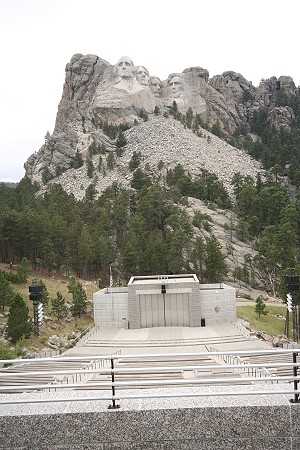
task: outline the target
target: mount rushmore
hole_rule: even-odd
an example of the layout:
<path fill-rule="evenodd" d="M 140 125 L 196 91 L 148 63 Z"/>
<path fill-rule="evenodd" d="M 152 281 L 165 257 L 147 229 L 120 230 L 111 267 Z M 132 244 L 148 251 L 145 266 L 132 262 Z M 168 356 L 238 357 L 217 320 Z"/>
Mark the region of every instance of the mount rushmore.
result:
<path fill-rule="evenodd" d="M 141 109 L 151 116 L 155 109 L 162 114 L 167 112 L 175 101 L 179 111 L 183 114 L 190 110 L 199 115 L 201 121 L 209 126 L 218 123 L 223 133 L 229 136 L 234 134 L 240 125 L 247 126 L 254 111 L 263 108 L 268 113 L 268 121 L 276 127 L 288 128 L 293 118 L 293 110 L 287 106 L 276 106 L 276 100 L 279 94 L 291 98 L 298 90 L 290 76 L 273 77 L 261 81 L 259 86 L 255 87 L 240 74 L 233 71 L 228 71 L 210 78 L 208 70 L 198 67 L 187 68 L 181 73 L 171 73 L 165 81 L 155 75 L 151 75 L 145 66 L 138 66 L 127 56 L 121 57 L 117 63 L 113 65 L 95 55 L 75 54 L 67 65 L 62 97 L 59 105 L 53 134 L 48 133 L 44 145 L 36 152 L 30 156 L 24 165 L 26 174 L 31 180 L 43 185 L 43 171 L 47 170 L 52 179 L 71 168 L 75 155 L 79 152 L 85 160 L 88 154 L 88 149 L 91 144 L 104 145 L 107 151 L 114 151 L 117 143 L 107 136 L 97 124 L 105 122 L 116 124 L 140 125 L 141 121 Z"/>

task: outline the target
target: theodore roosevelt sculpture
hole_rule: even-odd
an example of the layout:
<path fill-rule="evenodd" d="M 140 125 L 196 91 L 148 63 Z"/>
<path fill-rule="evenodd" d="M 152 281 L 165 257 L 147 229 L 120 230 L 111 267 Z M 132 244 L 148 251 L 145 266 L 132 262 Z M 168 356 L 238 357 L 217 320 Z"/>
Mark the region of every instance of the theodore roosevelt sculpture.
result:
<path fill-rule="evenodd" d="M 150 83 L 149 85 L 151 90 L 155 97 L 161 97 L 162 91 L 162 85 L 161 80 L 157 77 L 150 77 Z"/>
<path fill-rule="evenodd" d="M 149 71 L 143 66 L 138 66 L 136 72 L 136 77 L 138 81 L 141 85 L 148 86 L 149 84 L 149 78 L 150 80 Z"/>

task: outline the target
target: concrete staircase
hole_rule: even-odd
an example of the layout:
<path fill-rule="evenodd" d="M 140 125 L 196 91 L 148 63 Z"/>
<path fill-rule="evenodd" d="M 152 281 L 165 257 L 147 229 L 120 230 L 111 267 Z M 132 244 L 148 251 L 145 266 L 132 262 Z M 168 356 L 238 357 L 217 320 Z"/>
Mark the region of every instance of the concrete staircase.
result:
<path fill-rule="evenodd" d="M 243 342 L 248 341 L 245 337 L 241 335 L 208 336 L 204 337 L 185 339 L 166 339 L 154 340 L 148 339 L 140 340 L 102 339 L 100 335 L 94 335 L 83 343 L 84 347 L 98 347 L 121 348 L 137 348 L 176 347 L 186 347 L 206 345 Z"/>

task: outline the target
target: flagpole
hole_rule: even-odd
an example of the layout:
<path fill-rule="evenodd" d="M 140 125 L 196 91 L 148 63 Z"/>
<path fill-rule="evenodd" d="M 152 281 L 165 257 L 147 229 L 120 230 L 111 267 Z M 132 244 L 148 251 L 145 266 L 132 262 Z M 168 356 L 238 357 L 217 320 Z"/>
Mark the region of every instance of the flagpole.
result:
<path fill-rule="evenodd" d="M 109 268 L 110 275 L 109 280 L 111 296 L 111 301 L 112 317 L 112 322 L 114 322 L 114 310 L 113 305 L 114 307 L 113 302 L 113 291 L 112 289 L 113 285 L 112 268 L 111 264 L 110 263 Z"/>

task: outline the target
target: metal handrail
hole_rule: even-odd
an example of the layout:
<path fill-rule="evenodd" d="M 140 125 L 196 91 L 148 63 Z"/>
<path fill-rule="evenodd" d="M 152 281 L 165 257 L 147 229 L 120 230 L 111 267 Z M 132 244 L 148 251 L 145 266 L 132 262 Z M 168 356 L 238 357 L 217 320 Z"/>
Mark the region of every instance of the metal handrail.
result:
<path fill-rule="evenodd" d="M 90 356 L 65 356 L 61 355 L 56 357 L 40 358 L 37 360 L 40 362 L 44 361 L 45 362 L 62 361 L 66 362 L 79 361 L 87 361 L 109 359 L 140 359 L 170 357 L 180 357 L 191 356 L 195 357 L 204 356 L 234 355 L 259 355 L 282 354 L 291 354 L 300 352 L 300 347 L 297 349 L 281 349 L 251 350 L 223 351 L 215 350 L 207 352 L 201 352 L 163 353 L 130 354 L 126 355 L 112 354 L 114 355 Z M 31 361 L 27 359 L 5 359 L 0 360 L 0 364 L 27 363 Z"/>
<path fill-rule="evenodd" d="M 205 378 L 198 380 L 200 379 L 183 380 L 179 379 L 171 380 L 134 381 L 132 382 L 128 381 L 110 382 L 101 382 L 89 383 L 88 387 L 116 387 L 151 386 L 160 386 L 162 385 L 167 386 L 180 385 L 184 386 L 202 384 L 215 384 L 224 383 L 224 378 L 214 378 L 213 380 L 209 378 Z M 1 391 L 11 391 L 12 389 L 19 390 L 23 389 L 30 390 L 38 390 L 45 389 L 49 390 L 49 384 L 40 385 L 39 383 L 35 385 L 16 385 L 1 387 Z M 268 381 L 274 382 L 274 377 L 271 376 L 262 378 L 248 377 L 243 377 L 243 382 L 248 381 L 260 383 Z M 82 388 L 88 385 L 85 383 L 72 383 L 74 384 L 60 385 L 53 386 L 53 388 L 72 389 Z M 284 376 L 279 378 L 285 381 L 300 381 L 300 377 Z M 234 378 L 226 378 L 226 382 L 232 383 L 241 381 L 241 378 L 232 377 Z"/>
<path fill-rule="evenodd" d="M 89 366 L 85 366 L 80 369 L 76 368 L 59 370 L 40 370 L 12 372 L 8 369 L 0 369 L 0 380 L 6 378 L 12 379 L 23 377 L 64 376 L 61 380 L 55 379 L 53 383 L 41 384 L 18 385 L 10 384 L 0 387 L 0 394 L 15 391 L 58 390 L 56 389 L 104 388 L 111 389 L 113 395 L 89 398 L 96 400 L 108 400 L 112 402 L 111 408 L 120 407 L 116 402 L 124 398 L 141 398 L 186 397 L 220 395 L 272 395 L 281 393 L 294 395 L 293 402 L 299 402 L 299 396 L 298 385 L 300 381 L 297 358 L 300 349 L 271 349 L 267 350 L 227 351 L 214 350 L 209 352 L 191 353 L 173 353 L 133 355 L 112 355 L 85 357 L 74 357 L 64 356 L 49 358 L 40 358 L 39 363 L 89 362 Z M 194 393 L 186 390 L 182 393 L 163 394 L 159 392 L 150 395 L 146 394 L 119 395 L 116 388 L 140 388 L 141 386 L 154 388 L 159 386 L 168 387 L 182 387 L 225 384 L 229 383 L 239 385 L 241 381 L 252 383 L 285 382 L 293 383 L 294 390 L 287 388 L 283 390 L 262 391 L 234 390 L 228 393 L 212 392 L 202 392 Z M 142 380 L 138 379 L 125 381 L 115 380 L 115 375 L 125 375 L 178 373 L 183 372 L 194 371 L 194 378 L 190 379 L 180 379 Z M 225 368 L 234 370 L 239 374 L 243 372 L 248 372 L 248 376 L 236 377 L 237 376 L 208 378 L 196 378 L 195 373 L 216 370 Z M 269 356 L 278 355 L 292 355 L 292 361 L 251 363 L 242 360 L 239 356 Z M 147 367 L 119 368 L 114 365 L 116 360 L 137 360 L 135 363 L 148 362 Z M 87 383 L 81 382 L 81 375 L 94 375 L 92 374 L 110 375 L 111 379 L 107 381 L 94 381 Z M 154 359 L 156 364 L 160 358 L 171 357 L 177 361 L 179 365 L 169 366 L 164 365 L 151 367 L 149 359 Z M 218 357 L 223 356 L 231 363 L 217 364 L 201 364 L 201 358 L 209 359 L 213 356 Z M 62 401 L 62 399 L 42 397 L 36 398 L 26 396 L 23 402 L 29 403 Z M 13 360 L 0 360 L 0 364 L 21 364 L 20 368 L 22 371 L 22 366 L 30 367 L 30 361 L 21 359 Z M 266 369 L 289 368 L 292 375 L 279 376 L 269 373 Z M 16 398 L 10 394 L 10 398 L 6 395 L 4 399 L 0 397 L 0 404 L 22 403 L 22 400 Z M 192 357 L 194 362 L 198 357 L 200 364 L 184 365 L 180 364 L 183 358 Z M 63 401 L 78 401 L 80 397 L 68 397 Z M 68 375 L 76 375 L 76 382 L 69 380 Z M 110 368 L 104 368 L 102 362 L 110 362 Z M 77 383 L 77 375 L 80 375 L 80 383 Z M 252 371 L 251 377 L 249 369 L 260 369 Z M 99 368 L 95 367 L 99 362 Z"/>
<path fill-rule="evenodd" d="M 52 375 L 50 376 L 59 375 L 91 374 L 95 373 L 102 374 L 128 374 L 151 373 L 161 373 L 181 371 L 189 371 L 201 369 L 201 371 L 205 371 L 216 369 L 216 367 L 225 367 L 228 369 L 238 369 L 261 368 L 267 368 L 288 367 L 292 368 L 299 367 L 299 363 L 285 363 L 269 363 L 237 364 L 215 365 L 206 365 L 184 366 L 162 366 L 134 368 L 93 369 L 79 369 L 48 371 L 18 372 L 9 373 L 9 371 L 5 372 L 0 369 L 0 380 L 8 375 L 11 377 L 28 376 L 35 376 Z"/>

